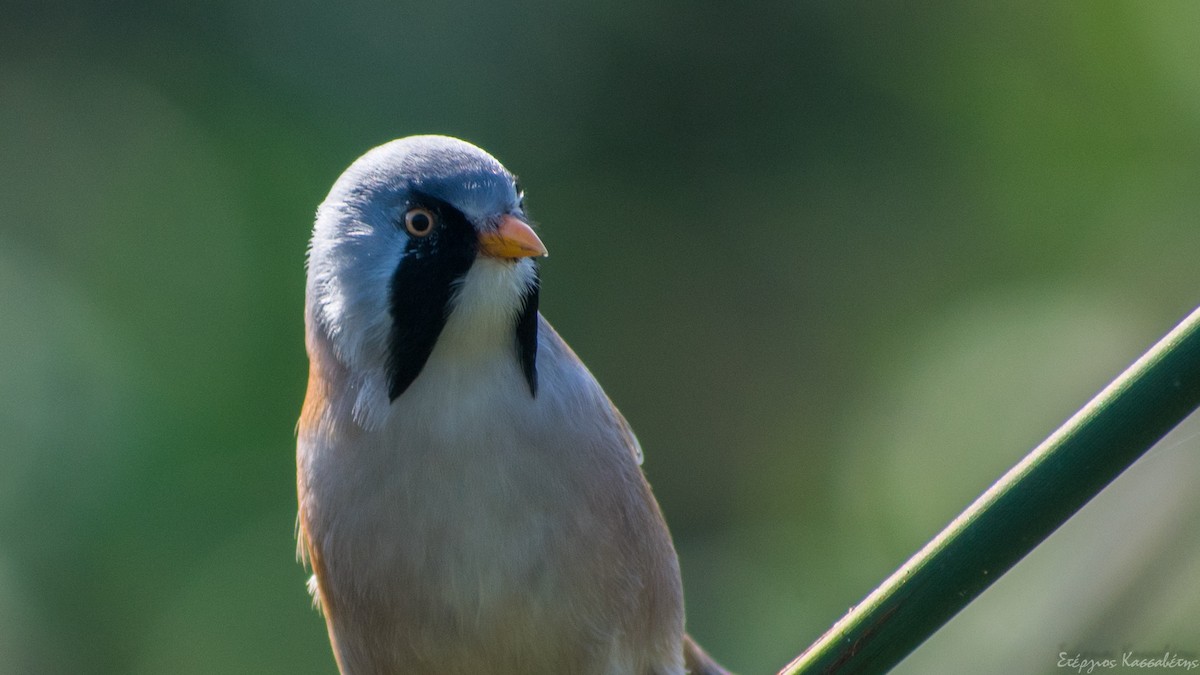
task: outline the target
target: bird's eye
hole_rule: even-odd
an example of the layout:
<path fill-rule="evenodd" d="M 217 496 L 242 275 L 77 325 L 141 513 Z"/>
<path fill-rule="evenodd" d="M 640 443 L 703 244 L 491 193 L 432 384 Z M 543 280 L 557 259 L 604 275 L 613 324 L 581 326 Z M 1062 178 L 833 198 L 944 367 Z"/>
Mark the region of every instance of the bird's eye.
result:
<path fill-rule="evenodd" d="M 433 231 L 436 220 L 434 213 L 427 209 L 420 207 L 410 209 L 406 212 L 404 218 L 405 228 L 408 233 L 417 237 L 423 237 L 428 235 Z"/>

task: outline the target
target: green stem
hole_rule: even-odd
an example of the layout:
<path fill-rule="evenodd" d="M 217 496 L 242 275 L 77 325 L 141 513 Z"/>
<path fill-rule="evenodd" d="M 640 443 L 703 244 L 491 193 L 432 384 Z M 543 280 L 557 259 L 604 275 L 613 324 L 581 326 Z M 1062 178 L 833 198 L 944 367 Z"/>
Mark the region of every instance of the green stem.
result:
<path fill-rule="evenodd" d="M 1195 311 L 989 489 L 930 542 L 782 671 L 779 675 L 808 675 L 818 673 L 882 673 L 891 669 L 1076 512 L 1196 408 L 1200 405 L 1200 308 Z"/>

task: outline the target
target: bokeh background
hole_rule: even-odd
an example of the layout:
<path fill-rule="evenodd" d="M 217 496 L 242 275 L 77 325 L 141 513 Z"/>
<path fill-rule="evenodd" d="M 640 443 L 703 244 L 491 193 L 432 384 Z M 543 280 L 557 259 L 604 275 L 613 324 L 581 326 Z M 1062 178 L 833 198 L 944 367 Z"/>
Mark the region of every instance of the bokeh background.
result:
<path fill-rule="evenodd" d="M 1182 2 L 839 3 L 549 2 L 184 2 L 6 1 L 0 22 L 0 674 L 335 674 L 321 620 L 311 607 L 294 554 L 294 426 L 307 371 L 302 341 L 303 263 L 312 214 L 337 174 L 368 147 L 414 132 L 455 134 L 487 148 L 520 175 L 552 256 L 544 265 L 543 310 L 597 375 L 640 434 L 649 475 L 678 541 L 689 601 L 689 627 L 715 656 L 745 675 L 775 672 L 1200 301 L 1200 3 Z M 1058 672 L 1058 652 L 1119 655 L 1123 651 L 1200 653 L 1200 441 L 1185 425 L 904 663 L 897 672 Z"/>

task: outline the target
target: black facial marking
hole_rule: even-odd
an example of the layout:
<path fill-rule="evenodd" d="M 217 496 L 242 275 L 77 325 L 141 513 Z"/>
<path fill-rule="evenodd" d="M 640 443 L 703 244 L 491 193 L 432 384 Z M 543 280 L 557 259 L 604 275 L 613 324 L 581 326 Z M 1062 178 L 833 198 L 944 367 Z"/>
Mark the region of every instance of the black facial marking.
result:
<path fill-rule="evenodd" d="M 525 209 L 525 195 L 524 191 L 518 179 L 514 178 L 513 184 L 513 188 L 519 200 L 519 207 L 523 212 Z"/>
<path fill-rule="evenodd" d="M 388 365 L 390 379 L 389 398 L 393 401 L 402 394 L 418 376 L 426 363 L 447 320 L 455 284 L 468 272 L 476 256 L 478 243 L 474 228 L 462 213 L 440 200 L 416 194 L 409 206 L 426 208 L 437 215 L 435 230 L 427 236 L 410 238 L 391 282 L 391 312 L 393 320 Z M 403 220 L 396 225 L 404 229 Z"/>
<path fill-rule="evenodd" d="M 521 367 L 533 397 L 537 396 L 538 377 L 536 362 L 538 343 L 537 337 L 540 282 L 535 270 L 534 281 L 526 291 L 522 299 L 522 304 L 517 320 L 515 334 L 517 351 Z"/>

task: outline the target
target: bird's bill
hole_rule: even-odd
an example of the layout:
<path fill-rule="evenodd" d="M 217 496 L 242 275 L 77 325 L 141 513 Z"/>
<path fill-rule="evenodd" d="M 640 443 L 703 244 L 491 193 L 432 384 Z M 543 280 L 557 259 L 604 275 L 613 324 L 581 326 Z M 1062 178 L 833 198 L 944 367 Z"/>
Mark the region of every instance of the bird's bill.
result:
<path fill-rule="evenodd" d="M 517 217 L 507 214 L 501 217 L 497 228 L 479 235 L 480 251 L 487 256 L 503 259 L 515 259 L 548 255 L 547 249 L 537 235 L 529 225 Z"/>

